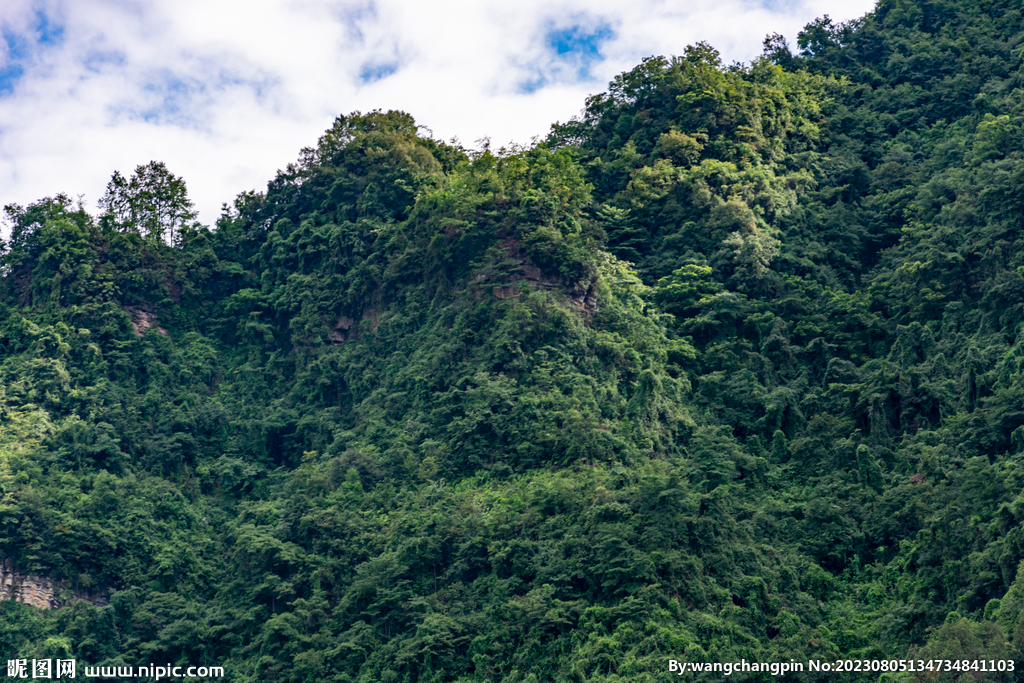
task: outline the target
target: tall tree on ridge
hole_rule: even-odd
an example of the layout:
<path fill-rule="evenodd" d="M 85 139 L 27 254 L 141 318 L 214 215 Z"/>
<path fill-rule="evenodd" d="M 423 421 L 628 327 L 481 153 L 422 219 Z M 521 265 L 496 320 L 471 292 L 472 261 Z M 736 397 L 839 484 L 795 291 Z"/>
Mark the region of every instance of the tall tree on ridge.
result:
<path fill-rule="evenodd" d="M 116 229 L 125 232 L 132 231 L 161 240 L 173 245 L 182 228 L 195 222 L 197 215 L 188 197 L 184 180 L 172 174 L 163 162 L 152 161 L 147 164 L 138 166 L 130 179 L 115 171 L 99 204 L 104 211 L 103 219 Z"/>

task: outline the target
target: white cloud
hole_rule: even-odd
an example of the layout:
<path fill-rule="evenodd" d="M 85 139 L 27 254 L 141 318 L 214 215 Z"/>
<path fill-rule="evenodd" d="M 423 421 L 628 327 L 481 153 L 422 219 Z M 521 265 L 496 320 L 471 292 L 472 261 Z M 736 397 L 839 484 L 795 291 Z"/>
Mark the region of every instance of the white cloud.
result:
<path fill-rule="evenodd" d="M 685 46 L 703 39 L 718 48 L 726 61 L 755 58 L 767 33 L 781 32 L 792 40 L 803 25 L 826 12 L 838 20 L 859 17 L 872 8 L 871 0 L 802 0 L 792 1 L 720 0 L 714 3 L 655 0 L 443 0 L 360 0 L 329 2 L 313 0 L 252 0 L 243 4 L 213 0 L 4 0 L 0 13 L 0 105 L 0 203 L 26 203 L 59 192 L 82 196 L 91 210 L 115 168 L 126 174 L 152 159 L 163 160 L 173 172 L 184 177 L 204 223 L 213 223 L 221 205 L 245 189 L 262 189 L 276 170 L 295 160 L 301 147 L 312 145 L 337 114 L 378 108 L 406 110 L 441 139 L 456 137 L 470 144 L 486 135 L 496 143 L 525 142 L 580 112 L 586 95 L 602 91 L 610 79 L 650 55 L 680 53 Z M 576 26 L 606 32 L 598 60 L 573 60 L 554 56 L 546 34 Z"/>

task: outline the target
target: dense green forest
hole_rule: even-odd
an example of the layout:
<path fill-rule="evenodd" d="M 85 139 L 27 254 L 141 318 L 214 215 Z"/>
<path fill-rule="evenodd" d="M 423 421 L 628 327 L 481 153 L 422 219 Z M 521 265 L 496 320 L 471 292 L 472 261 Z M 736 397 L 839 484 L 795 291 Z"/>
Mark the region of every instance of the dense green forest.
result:
<path fill-rule="evenodd" d="M 46 611 L 10 600 L 0 602 L 0 647 L 10 657 L 76 657 L 80 665 L 223 664 L 231 681 L 433 683 L 649 682 L 667 680 L 669 658 L 692 662 L 923 658 L 1024 660 L 1024 27 L 1020 4 L 1006 0 L 881 0 L 873 13 L 848 24 L 816 19 L 791 44 L 774 34 L 753 63 L 724 65 L 713 47 L 699 42 L 677 56 L 646 59 L 530 148 L 469 150 L 426 137 L 408 113 L 347 114 L 265 187 L 236 197 L 213 228 L 198 224 L 183 181 L 157 161 L 112 178 L 95 216 L 62 194 L 5 210 L 10 239 L 0 247 L 0 555 L 18 570 L 98 598 Z M 978 681 L 972 673 L 882 675 L 882 680 Z M 802 673 L 790 681 L 878 680 L 879 674 Z M 722 680 L 722 674 L 687 674 L 687 680 Z M 1019 680 L 1009 671 L 983 680 Z"/>

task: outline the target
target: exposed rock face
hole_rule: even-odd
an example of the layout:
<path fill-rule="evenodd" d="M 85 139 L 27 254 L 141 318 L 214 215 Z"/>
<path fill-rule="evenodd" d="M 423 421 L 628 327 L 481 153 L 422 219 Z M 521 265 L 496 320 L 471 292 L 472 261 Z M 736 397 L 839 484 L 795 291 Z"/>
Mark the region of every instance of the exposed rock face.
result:
<path fill-rule="evenodd" d="M 520 290 L 515 283 L 522 280 L 529 282 L 534 288 L 551 291 L 564 291 L 572 304 L 588 315 L 598 310 L 597 292 L 598 278 L 595 274 L 588 282 L 571 283 L 556 275 L 545 275 L 540 268 L 530 263 L 522 253 L 518 241 L 511 239 L 507 239 L 502 242 L 507 258 L 502 264 L 494 264 L 491 268 L 478 273 L 474 277 L 472 281 L 490 289 L 494 296 L 500 299 L 519 300 Z"/>
<path fill-rule="evenodd" d="M 328 328 L 328 337 L 332 344 L 339 345 L 345 342 L 349 331 L 355 322 L 352 318 L 346 316 L 342 316 L 333 324 Z"/>
<path fill-rule="evenodd" d="M 589 314 L 597 310 L 598 306 L 596 293 L 597 279 L 595 275 L 589 282 L 581 283 L 567 283 L 564 279 L 557 277 L 545 277 L 539 268 L 524 263 L 521 270 L 526 280 L 539 289 L 564 291 L 574 305 L 585 313 Z M 508 298 L 507 291 L 499 292 L 495 291 L 497 298 Z"/>
<path fill-rule="evenodd" d="M 10 599 L 42 609 L 53 609 L 82 599 L 96 605 L 106 605 L 108 601 L 104 597 L 89 595 L 78 591 L 70 590 L 49 578 L 31 574 L 23 574 L 16 571 L 10 559 L 0 560 L 0 600 Z"/>
<path fill-rule="evenodd" d="M 132 326 L 137 336 L 143 336 L 148 329 L 155 326 L 156 331 L 160 334 L 167 335 L 166 330 L 156 325 L 157 319 L 153 313 L 142 308 L 128 306 L 123 309 L 130 314 L 132 318 Z"/>

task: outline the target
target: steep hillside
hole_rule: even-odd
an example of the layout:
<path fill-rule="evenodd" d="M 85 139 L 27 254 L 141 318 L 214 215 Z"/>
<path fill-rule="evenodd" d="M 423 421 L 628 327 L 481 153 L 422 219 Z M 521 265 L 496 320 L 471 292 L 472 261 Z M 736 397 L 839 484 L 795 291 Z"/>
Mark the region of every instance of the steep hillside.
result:
<path fill-rule="evenodd" d="M 700 662 L 867 658 L 1019 659 L 1024 642 L 1024 459 L 1024 244 L 1021 240 L 1022 114 L 1020 12 L 996 3 L 898 0 L 849 25 L 816 19 L 798 36 L 796 55 L 779 35 L 766 40 L 765 56 L 748 66 L 724 66 L 708 44 L 644 61 L 533 148 L 470 151 L 421 136 L 412 116 L 396 112 L 345 115 L 262 191 L 241 194 L 212 229 L 196 224 L 183 183 L 157 162 L 112 180 L 97 217 L 60 195 L 6 210 L 12 240 L 0 252 L 0 555 L 15 572 L 52 588 L 54 610 L 0 601 L 0 644 L 10 657 L 76 657 L 81 665 L 223 664 L 236 681 L 663 681 L 670 658 Z M 863 680 L 862 674 L 804 674 L 798 680 Z"/>

